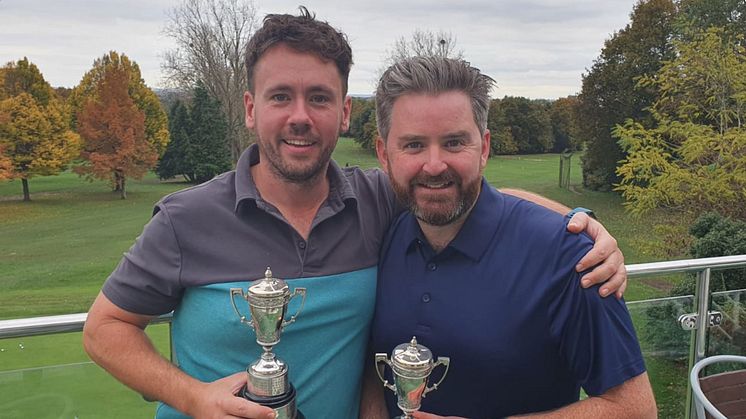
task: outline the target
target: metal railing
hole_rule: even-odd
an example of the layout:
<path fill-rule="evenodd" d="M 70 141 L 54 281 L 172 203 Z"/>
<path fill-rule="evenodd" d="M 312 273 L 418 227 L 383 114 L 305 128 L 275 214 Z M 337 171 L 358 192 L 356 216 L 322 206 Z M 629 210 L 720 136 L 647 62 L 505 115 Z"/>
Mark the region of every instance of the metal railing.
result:
<path fill-rule="evenodd" d="M 629 278 L 687 272 L 697 272 L 696 292 L 694 296 L 694 304 L 698 311 L 689 315 L 693 322 L 691 326 L 692 334 L 690 343 L 689 372 L 695 363 L 705 357 L 707 330 L 710 325 L 710 291 L 709 293 L 711 271 L 733 268 L 746 267 L 746 255 L 731 256 L 635 264 L 626 266 Z M 81 331 L 88 313 L 73 314 L 9 320 L 0 320 L 0 338 L 9 338 Z M 691 386 L 688 385 L 687 395 L 686 418 L 690 418 L 693 411 Z M 167 314 L 154 319 L 152 323 L 171 323 L 171 314 Z"/>

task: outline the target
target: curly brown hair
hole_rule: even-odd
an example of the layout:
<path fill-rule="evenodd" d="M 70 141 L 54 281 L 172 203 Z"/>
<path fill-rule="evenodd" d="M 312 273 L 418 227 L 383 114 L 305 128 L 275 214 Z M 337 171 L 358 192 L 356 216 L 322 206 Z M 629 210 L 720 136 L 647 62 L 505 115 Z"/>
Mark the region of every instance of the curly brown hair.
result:
<path fill-rule="evenodd" d="M 245 63 L 247 71 L 248 88 L 250 92 L 254 93 L 253 75 L 258 61 L 267 50 L 276 44 L 283 43 L 300 52 L 311 52 L 326 60 L 333 61 L 338 69 L 342 83 L 342 92 L 345 97 L 347 93 L 349 72 L 352 64 L 352 51 L 345 34 L 337 30 L 324 21 L 315 20 L 315 15 L 309 12 L 306 7 L 300 6 L 300 16 L 285 14 L 268 14 L 264 19 L 263 26 L 253 34 L 247 45 Z"/>

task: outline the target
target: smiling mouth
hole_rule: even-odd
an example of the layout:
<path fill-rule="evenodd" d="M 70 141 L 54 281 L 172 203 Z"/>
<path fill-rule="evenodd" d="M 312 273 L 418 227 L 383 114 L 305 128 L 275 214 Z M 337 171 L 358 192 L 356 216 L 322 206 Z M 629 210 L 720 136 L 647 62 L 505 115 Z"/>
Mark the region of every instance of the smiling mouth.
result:
<path fill-rule="evenodd" d="M 452 181 L 445 181 L 441 182 L 437 182 L 421 183 L 416 184 L 420 187 L 422 187 L 428 189 L 444 189 L 449 187 L 453 185 L 455 183 Z"/>
<path fill-rule="evenodd" d="M 315 142 L 313 141 L 302 139 L 283 139 L 282 142 L 288 145 L 296 147 L 309 147 L 315 144 Z"/>

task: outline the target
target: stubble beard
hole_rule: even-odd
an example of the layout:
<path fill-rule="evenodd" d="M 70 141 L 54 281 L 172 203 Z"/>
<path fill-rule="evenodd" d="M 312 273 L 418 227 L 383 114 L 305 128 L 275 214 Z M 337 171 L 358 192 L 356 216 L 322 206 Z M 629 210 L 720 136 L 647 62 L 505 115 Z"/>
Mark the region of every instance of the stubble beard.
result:
<path fill-rule="evenodd" d="M 406 186 L 397 182 L 389 169 L 389 176 L 396 196 L 402 205 L 413 213 L 418 220 L 433 226 L 446 226 L 456 221 L 470 210 L 478 198 L 481 182 L 481 176 L 465 185 L 461 177 L 450 169 L 442 174 L 434 177 L 428 176 L 421 173 L 412 179 Z M 415 196 L 415 187 L 419 184 L 439 184 L 443 182 L 454 182 L 457 192 L 456 198 L 429 199 L 429 209 L 419 205 Z"/>
<path fill-rule="evenodd" d="M 304 185 L 312 184 L 320 178 L 324 176 L 332 155 L 333 147 L 322 147 L 320 156 L 313 161 L 306 164 L 302 164 L 296 165 L 284 160 L 276 147 L 269 145 L 258 138 L 257 142 L 267 160 L 269 169 L 274 175 L 287 182 L 295 184 Z"/>

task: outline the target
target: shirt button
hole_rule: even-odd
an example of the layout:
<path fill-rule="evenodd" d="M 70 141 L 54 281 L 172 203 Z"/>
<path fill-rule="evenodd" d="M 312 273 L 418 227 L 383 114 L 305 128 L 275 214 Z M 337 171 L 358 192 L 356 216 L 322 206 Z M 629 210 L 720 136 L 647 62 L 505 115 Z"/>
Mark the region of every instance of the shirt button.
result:
<path fill-rule="evenodd" d="M 435 271 L 437 268 L 437 264 L 436 264 L 432 262 L 427 264 L 427 269 L 431 271 Z"/>
<path fill-rule="evenodd" d="M 306 247 L 306 243 L 304 241 L 300 241 L 298 244 L 299 248 L 301 249 L 305 249 Z"/>
<path fill-rule="evenodd" d="M 421 301 L 425 303 L 426 303 L 430 302 L 431 298 L 430 294 L 428 293 L 424 293 L 421 298 Z"/>

